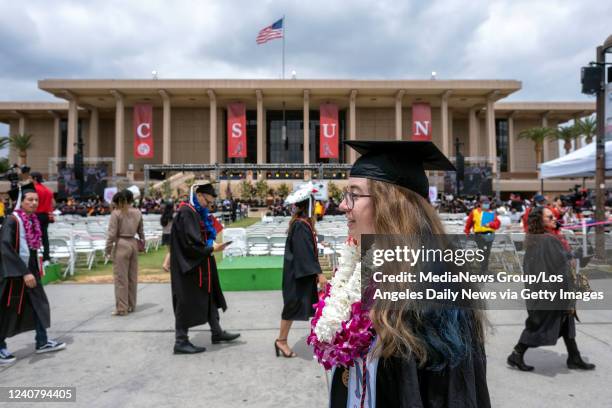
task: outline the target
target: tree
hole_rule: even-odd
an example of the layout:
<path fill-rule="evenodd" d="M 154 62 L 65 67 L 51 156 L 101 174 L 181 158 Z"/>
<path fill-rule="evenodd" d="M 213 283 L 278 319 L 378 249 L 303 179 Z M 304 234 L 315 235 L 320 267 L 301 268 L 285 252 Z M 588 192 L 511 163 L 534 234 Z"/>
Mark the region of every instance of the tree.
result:
<path fill-rule="evenodd" d="M 32 134 L 16 134 L 9 137 L 9 144 L 18 151 L 19 155 L 19 164 L 24 166 L 27 162 L 27 150 L 31 148 L 32 142 L 31 143 Z"/>
<path fill-rule="evenodd" d="M 0 174 L 4 174 L 4 173 L 8 172 L 11 166 L 8 158 L 0 158 Z"/>
<path fill-rule="evenodd" d="M 5 136 L 4 137 L 0 137 L 0 149 L 2 149 L 6 147 L 10 142 L 10 138 Z"/>
<path fill-rule="evenodd" d="M 572 147 L 572 141 L 576 140 L 579 136 L 578 129 L 574 126 L 559 126 L 556 130 L 553 136 L 555 140 L 562 140 L 564 143 L 563 147 L 564 147 L 566 154 L 568 154 Z"/>
<path fill-rule="evenodd" d="M 248 180 L 243 180 L 240 185 L 240 198 L 245 201 L 249 201 L 252 200 L 255 194 L 255 190 L 251 182 L 247 181 Z"/>
<path fill-rule="evenodd" d="M 283 198 L 286 198 L 288 195 L 290 191 L 289 187 L 286 183 L 282 183 L 278 186 L 277 191 L 278 195 Z"/>
<path fill-rule="evenodd" d="M 577 129 L 577 135 L 584 136 L 586 140 L 586 144 L 592 143 L 593 139 L 597 133 L 597 124 L 595 116 L 590 116 L 578 120 L 574 123 Z"/>
<path fill-rule="evenodd" d="M 336 204 L 340 203 L 342 200 L 343 195 L 343 191 L 334 183 L 330 180 L 328 183 L 328 195 L 332 198 L 333 198 Z"/>
<path fill-rule="evenodd" d="M 261 200 L 264 204 L 268 194 L 269 188 L 267 181 L 262 179 L 263 180 L 258 180 L 255 185 L 255 190 L 257 198 Z"/>
<path fill-rule="evenodd" d="M 536 155 L 536 163 L 538 164 L 542 163 L 543 159 L 543 150 L 544 142 L 555 134 L 555 130 L 551 128 L 545 127 L 535 127 L 533 128 L 527 129 L 519 133 L 518 139 L 526 139 L 531 140 L 534 144 L 534 148 Z"/>

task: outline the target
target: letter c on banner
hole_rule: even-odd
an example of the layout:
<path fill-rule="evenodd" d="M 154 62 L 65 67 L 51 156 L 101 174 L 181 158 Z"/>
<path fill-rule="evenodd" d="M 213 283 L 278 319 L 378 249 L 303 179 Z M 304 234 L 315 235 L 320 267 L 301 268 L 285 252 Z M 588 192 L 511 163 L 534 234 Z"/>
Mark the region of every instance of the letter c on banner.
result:
<path fill-rule="evenodd" d="M 150 131 L 151 127 L 150 123 L 142 123 L 137 126 L 137 134 L 139 138 L 145 138 L 150 137 Z M 145 132 L 144 128 L 145 130 L 146 128 L 146 134 Z"/>

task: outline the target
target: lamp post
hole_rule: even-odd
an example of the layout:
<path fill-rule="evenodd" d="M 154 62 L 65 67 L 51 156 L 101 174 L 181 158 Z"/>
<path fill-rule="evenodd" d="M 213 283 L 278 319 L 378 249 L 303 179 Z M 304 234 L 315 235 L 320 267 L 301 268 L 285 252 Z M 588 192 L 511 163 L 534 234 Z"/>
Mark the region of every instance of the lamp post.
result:
<path fill-rule="evenodd" d="M 605 221 L 605 134 L 605 77 L 606 53 L 612 52 L 612 34 L 605 41 L 603 45 L 597 47 L 596 56 L 596 64 L 602 68 L 602 84 L 596 95 L 597 134 L 596 139 L 596 172 L 595 177 L 596 197 L 595 222 L 601 222 Z M 596 240 L 595 257 L 601 261 L 605 261 L 605 245 L 604 224 L 596 225 Z"/>

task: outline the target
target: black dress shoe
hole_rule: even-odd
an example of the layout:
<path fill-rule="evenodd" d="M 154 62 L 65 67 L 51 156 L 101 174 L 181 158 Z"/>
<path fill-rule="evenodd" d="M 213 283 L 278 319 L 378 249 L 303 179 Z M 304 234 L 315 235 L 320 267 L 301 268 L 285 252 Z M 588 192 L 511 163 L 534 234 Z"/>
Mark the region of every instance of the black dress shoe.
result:
<path fill-rule="evenodd" d="M 520 354 L 515 351 L 514 351 L 508 356 L 507 361 L 508 365 L 515 368 L 519 369 L 521 371 L 533 371 L 535 367 L 525 364 L 523 357 L 523 354 Z"/>
<path fill-rule="evenodd" d="M 189 342 L 184 342 L 186 343 L 175 343 L 174 350 L 174 354 L 193 354 L 200 353 L 206 351 L 206 347 L 202 347 L 196 346 Z"/>
<path fill-rule="evenodd" d="M 580 355 L 578 355 L 580 354 L 568 357 L 567 362 L 567 367 L 570 369 L 593 370 L 596 366 L 594 364 L 588 363 L 583 360 L 582 359 Z"/>
<path fill-rule="evenodd" d="M 221 334 L 217 335 L 212 334 L 212 342 L 213 344 L 217 344 L 223 342 L 230 342 L 240 337 L 240 333 L 230 333 L 224 330 Z"/>

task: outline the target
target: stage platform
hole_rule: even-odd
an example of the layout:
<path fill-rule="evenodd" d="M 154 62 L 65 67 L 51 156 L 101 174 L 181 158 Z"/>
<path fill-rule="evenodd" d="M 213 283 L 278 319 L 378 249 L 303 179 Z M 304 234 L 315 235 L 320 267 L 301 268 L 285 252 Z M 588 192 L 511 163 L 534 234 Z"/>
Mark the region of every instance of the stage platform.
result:
<path fill-rule="evenodd" d="M 283 256 L 249 256 L 247 257 L 226 257 L 218 265 L 218 269 L 221 286 L 224 291 L 247 291 L 270 290 L 280 290 L 282 284 Z"/>

